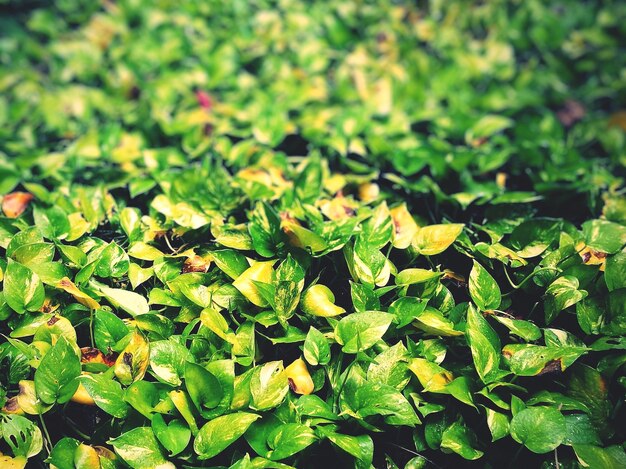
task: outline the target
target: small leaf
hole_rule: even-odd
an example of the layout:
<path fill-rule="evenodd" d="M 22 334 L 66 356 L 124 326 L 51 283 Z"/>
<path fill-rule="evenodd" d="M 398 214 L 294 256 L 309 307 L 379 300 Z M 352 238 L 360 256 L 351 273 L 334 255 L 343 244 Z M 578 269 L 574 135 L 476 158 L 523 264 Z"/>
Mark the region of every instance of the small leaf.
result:
<path fill-rule="evenodd" d="M 243 435 L 251 424 L 261 417 L 260 415 L 244 412 L 239 412 L 218 417 L 210 421 L 201 428 L 194 442 L 194 450 L 201 460 L 209 459 L 219 454 L 230 445 Z"/>
<path fill-rule="evenodd" d="M 532 452 L 541 454 L 546 453 L 555 449 L 562 443 L 566 436 L 567 431 L 565 417 L 557 410 L 550 407 L 532 407 L 522 410 L 513 417 L 510 426 L 511 435 L 513 439 L 527 447 Z"/>
<path fill-rule="evenodd" d="M 150 345 L 144 334 L 139 329 L 135 329 L 128 344 L 120 354 L 116 361 L 114 369 L 115 375 L 123 385 L 129 385 L 134 382 L 141 380 L 144 376 L 148 367 L 150 359 Z"/>
<path fill-rule="evenodd" d="M 123 398 L 124 394 L 119 383 L 111 378 L 108 374 L 100 374 L 86 373 L 79 377 L 80 382 L 85 388 L 97 406 L 114 417 L 121 419 L 125 418 L 128 410 L 128 405 Z"/>
<path fill-rule="evenodd" d="M 35 373 L 35 388 L 38 396 L 41 401 L 48 404 L 59 403 L 64 403 L 70 400 L 77 388 L 79 383 L 77 379 L 81 371 L 80 359 L 75 347 L 62 335 L 53 347 L 45 354 L 38 367 Z"/>
<path fill-rule="evenodd" d="M 499 286 L 491 275 L 479 263 L 474 260 L 473 267 L 470 273 L 469 280 L 469 291 L 473 301 L 481 311 L 487 311 L 496 309 L 500 306 L 501 300 L 501 294 Z"/>
<path fill-rule="evenodd" d="M 467 323 L 466 334 L 468 343 L 470 347 L 475 368 L 478 374 L 483 382 L 489 382 L 492 376 L 498 372 L 500 361 L 500 341 L 498 336 L 481 314 L 470 304 L 467 314 Z"/>
<path fill-rule="evenodd" d="M 303 349 L 304 357 L 308 363 L 315 366 L 318 365 L 327 365 L 330 359 L 330 346 L 325 336 L 319 331 L 312 326 L 311 326 L 305 340 Z"/>
<path fill-rule="evenodd" d="M 344 347 L 342 349 L 344 353 L 357 353 L 365 350 L 369 348 L 382 338 L 393 320 L 393 316 L 386 313 L 374 311 L 359 313 L 353 313 L 339 321 L 335 328 L 336 341 Z"/>
<path fill-rule="evenodd" d="M 439 254 L 447 249 L 456 239 L 461 233 L 464 227 L 464 224 L 441 224 L 439 225 L 431 225 L 419 228 L 413 242 L 413 244 L 420 254 L 428 256 Z"/>
<path fill-rule="evenodd" d="M 181 420 L 175 419 L 166 424 L 161 414 L 155 413 L 152 419 L 152 428 L 156 437 L 159 441 L 169 452 L 172 457 L 182 452 L 187 446 L 191 438 L 191 431 Z"/>
<path fill-rule="evenodd" d="M 6 303 L 15 311 L 21 314 L 27 311 L 37 311 L 43 304 L 45 297 L 45 291 L 39 276 L 30 269 L 11 259 L 8 259 L 7 266 L 4 274 L 3 291 Z"/>
<path fill-rule="evenodd" d="M 224 393 L 220 382 L 215 376 L 203 367 L 194 363 L 188 362 L 185 367 L 185 386 L 193 402 L 201 413 L 203 409 L 211 409 L 217 406 L 221 401 Z"/>
<path fill-rule="evenodd" d="M 114 447 L 115 451 L 128 465 L 134 469 L 153 469 L 158 467 L 160 469 L 176 469 L 173 463 L 167 461 L 151 428 L 147 427 L 137 427 L 108 442 Z"/>

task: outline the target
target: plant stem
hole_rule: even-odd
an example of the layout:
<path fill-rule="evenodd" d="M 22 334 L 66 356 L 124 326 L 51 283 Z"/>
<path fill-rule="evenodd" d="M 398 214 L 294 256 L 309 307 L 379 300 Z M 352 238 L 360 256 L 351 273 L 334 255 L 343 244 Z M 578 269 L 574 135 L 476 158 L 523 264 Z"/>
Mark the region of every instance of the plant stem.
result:
<path fill-rule="evenodd" d="M 507 296 L 511 294 L 516 290 L 522 287 L 524 284 L 538 273 L 544 271 L 552 270 L 553 271 L 561 272 L 561 269 L 554 267 L 546 266 L 548 267 L 543 267 L 534 271 L 524 278 L 520 283 L 516 285 L 511 279 L 505 266 L 502 266 L 506 277 L 510 284 L 513 288 L 513 290 L 506 293 L 502 295 L 503 297 Z"/>
<path fill-rule="evenodd" d="M 46 451 L 49 457 L 52 447 L 52 442 L 46 425 L 42 415 L 40 411 L 39 414 L 39 418 L 42 428 L 42 430 L 44 434 L 44 439 Z"/>

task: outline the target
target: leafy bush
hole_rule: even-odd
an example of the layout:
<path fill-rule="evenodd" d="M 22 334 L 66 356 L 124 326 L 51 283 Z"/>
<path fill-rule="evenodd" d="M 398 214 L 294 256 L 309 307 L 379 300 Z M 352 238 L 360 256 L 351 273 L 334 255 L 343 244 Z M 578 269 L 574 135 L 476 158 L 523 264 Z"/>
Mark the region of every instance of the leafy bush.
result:
<path fill-rule="evenodd" d="M 405 467 L 624 467 L 624 387 L 626 383 L 626 200 L 623 195 L 626 158 L 626 54 L 626 8 L 622 2 L 509 1 L 471 2 L 168 0 L 21 2 L 1 0 L 0 45 L 0 251 L 0 406 L 1 467 L 115 468 L 222 467 L 238 468 Z"/>

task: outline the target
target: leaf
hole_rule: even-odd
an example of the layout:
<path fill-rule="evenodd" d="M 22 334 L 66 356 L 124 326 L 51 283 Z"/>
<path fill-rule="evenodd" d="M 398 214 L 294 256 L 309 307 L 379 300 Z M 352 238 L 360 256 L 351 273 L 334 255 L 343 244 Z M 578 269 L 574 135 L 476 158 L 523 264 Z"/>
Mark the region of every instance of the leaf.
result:
<path fill-rule="evenodd" d="M 597 446 L 580 444 L 573 446 L 576 456 L 580 464 L 584 467 L 603 469 L 610 469 L 624 467 L 626 464 L 626 453 L 622 447 L 618 445 L 611 446 L 603 448 Z"/>
<path fill-rule="evenodd" d="M 309 427 L 305 425 L 296 423 L 287 423 L 276 428 L 267 438 L 267 443 L 271 451 L 267 457 L 272 460 L 282 460 L 302 451 L 313 443 L 318 439 L 314 431 Z"/>
<path fill-rule="evenodd" d="M 250 302 L 257 306 L 264 307 L 268 306 L 269 302 L 261 295 L 258 283 L 273 284 L 274 272 L 273 267 L 274 261 L 267 261 L 265 262 L 257 262 L 236 278 L 233 284 Z"/>
<path fill-rule="evenodd" d="M 478 374 L 483 382 L 487 383 L 496 375 L 499 368 L 500 360 L 500 341 L 498 336 L 481 314 L 470 304 L 467 314 L 467 321 L 466 336 L 472 355 L 474 365 Z"/>
<path fill-rule="evenodd" d="M 94 314 L 94 337 L 96 346 L 101 350 L 106 350 L 109 348 L 114 348 L 117 343 L 129 333 L 129 329 L 124 322 L 112 313 L 104 310 L 96 310 Z"/>
<path fill-rule="evenodd" d="M 369 285 L 365 285 L 353 282 L 350 282 L 351 288 L 351 297 L 354 308 L 357 312 L 361 312 L 369 310 L 376 310 L 380 309 L 380 301 L 378 297 L 375 293 L 373 287 Z"/>
<path fill-rule="evenodd" d="M 566 421 L 562 414 L 556 409 L 549 407 L 529 407 L 514 415 L 510 425 L 510 431 L 513 439 L 535 453 L 542 454 L 553 450 L 559 446 L 565 438 L 567 433 Z"/>
<path fill-rule="evenodd" d="M 475 437 L 471 431 L 465 426 L 458 422 L 455 422 L 443 432 L 441 444 L 441 448 L 455 452 L 467 460 L 476 460 L 483 456 L 483 452 L 474 448 L 476 446 Z"/>
<path fill-rule="evenodd" d="M 181 379 L 185 370 L 185 363 L 188 359 L 190 354 L 187 348 L 173 340 L 163 340 L 159 341 L 152 341 L 150 344 L 150 367 L 156 376 L 161 380 L 169 384 L 176 386 L 181 384 Z"/>
<path fill-rule="evenodd" d="M 37 311 L 43 304 L 45 297 L 45 291 L 42 283 L 38 275 L 28 268 L 8 258 L 6 269 L 4 275 L 3 288 L 4 298 L 7 304 L 15 311 L 20 314 L 26 311 Z"/>
<path fill-rule="evenodd" d="M 173 463 L 167 461 L 151 428 L 147 427 L 137 427 L 119 436 L 108 441 L 114 448 L 116 453 L 133 469 L 153 469 L 158 467 L 160 469 L 176 469 Z"/>
<path fill-rule="evenodd" d="M 513 125 L 513 121 L 505 116 L 489 114 L 480 118 L 466 133 L 466 141 L 470 142 L 475 139 L 479 139 L 489 137 L 512 126 Z"/>
<path fill-rule="evenodd" d="M 613 291 L 622 288 L 626 288 L 626 252 L 619 252 L 607 258 L 606 262 L 604 278 L 609 291 Z"/>
<path fill-rule="evenodd" d="M 201 412 L 205 409 L 211 409 L 217 406 L 221 401 L 224 394 L 220 381 L 211 373 L 203 367 L 194 363 L 188 362 L 184 368 L 185 386 L 191 398 L 197 409 Z"/>
<path fill-rule="evenodd" d="M 414 268 L 409 268 L 411 269 L 406 269 L 398 273 L 395 280 L 396 285 L 409 285 L 425 283 L 437 280 L 443 276 L 443 272 L 435 272 L 430 270 Z"/>
<path fill-rule="evenodd" d="M 312 326 L 311 326 L 305 339 L 303 351 L 304 357 L 309 364 L 314 365 L 325 365 L 329 362 L 331 355 L 330 347 L 328 341 L 323 334 Z"/>
<path fill-rule="evenodd" d="M 400 391 L 408 384 L 410 377 L 408 366 L 409 353 L 401 341 L 393 346 L 386 349 L 376 356 L 374 360 L 369 366 L 367 370 L 367 380 L 373 383 L 377 383 L 386 384 L 395 388 Z"/>
<path fill-rule="evenodd" d="M 502 350 L 502 354 L 513 373 L 519 376 L 535 376 L 546 372 L 555 371 L 563 371 L 581 356 L 586 353 L 586 349 L 582 347 L 547 347 L 529 344 L 508 344 Z"/>
<path fill-rule="evenodd" d="M 98 254 L 97 260 L 94 271 L 97 276 L 106 278 L 113 277 L 117 278 L 125 275 L 128 271 L 130 263 L 128 254 L 120 247 L 116 243 L 112 242 L 104 247 Z"/>
<path fill-rule="evenodd" d="M 219 454 L 243 435 L 251 424 L 261 417 L 259 415 L 246 412 L 239 412 L 218 417 L 210 421 L 201 428 L 194 442 L 194 450 L 201 460 L 209 459 Z"/>
<path fill-rule="evenodd" d="M 339 321 L 335 328 L 335 336 L 338 343 L 343 346 L 342 349 L 344 353 L 357 353 L 369 348 L 382 338 L 393 320 L 393 316 L 389 314 L 376 311 L 371 311 L 360 313 L 353 313 Z"/>
<path fill-rule="evenodd" d="M 66 292 L 70 294 L 80 303 L 86 306 L 91 309 L 96 309 L 100 308 L 99 303 L 88 295 L 77 288 L 75 284 L 68 278 L 64 277 L 58 285 L 58 287 L 62 289 Z"/>
<path fill-rule="evenodd" d="M 501 300 L 501 294 L 499 286 L 491 275 L 479 263 L 474 260 L 472 269 L 469 278 L 469 290 L 471 298 L 481 311 L 488 311 L 496 309 L 500 306 Z"/>
<path fill-rule="evenodd" d="M 90 396 L 94 401 L 96 405 L 109 414 L 116 418 L 122 419 L 126 417 L 128 410 L 128 406 L 123 398 L 124 394 L 119 383 L 111 378 L 108 374 L 102 374 L 86 373 L 79 377 L 79 381 L 85 388 Z"/>
<path fill-rule="evenodd" d="M 411 297 L 402 297 L 392 303 L 389 308 L 389 312 L 395 316 L 394 322 L 396 323 L 396 327 L 401 328 L 411 323 L 415 319 L 419 317 L 426 308 L 428 300 Z"/>
<path fill-rule="evenodd" d="M 125 311 L 133 317 L 139 315 L 149 313 L 149 308 L 147 300 L 141 295 L 134 292 L 121 289 L 116 289 L 103 286 L 97 286 L 99 291 L 112 305 Z"/>
<path fill-rule="evenodd" d="M 383 202 L 374 209 L 371 216 L 362 226 L 361 238 L 375 249 L 379 249 L 389 242 L 392 237 L 394 226 L 387 204 Z"/>
<path fill-rule="evenodd" d="M 428 256 L 439 254 L 446 250 L 457 238 L 461 233 L 464 227 L 464 224 L 442 224 L 438 225 L 431 225 L 419 228 L 412 243 L 420 254 Z"/>
<path fill-rule="evenodd" d="M 34 197 L 33 195 L 27 192 L 14 192 L 5 195 L 2 199 L 2 211 L 6 217 L 14 219 L 20 216 L 26 209 L 31 201 Z"/>
<path fill-rule="evenodd" d="M 588 293 L 584 290 L 578 290 L 579 284 L 579 280 L 573 276 L 566 275 L 557 279 L 550 285 L 546 291 L 545 312 L 547 324 L 555 319 L 559 312 L 575 304 L 585 298 Z"/>
<path fill-rule="evenodd" d="M 161 414 L 156 413 L 152 418 L 152 430 L 159 441 L 169 452 L 170 456 L 174 456 L 182 452 L 187 446 L 191 438 L 191 431 L 181 420 L 175 419 L 166 424 Z"/>
<path fill-rule="evenodd" d="M 351 405 L 359 417 L 364 418 L 374 415 L 380 415 L 384 417 L 385 423 L 392 425 L 413 426 L 420 422 L 413 408 L 403 395 L 393 387 L 386 384 L 366 382 L 357 389 Z"/>
<path fill-rule="evenodd" d="M 332 443 L 344 451 L 353 456 L 360 462 L 360 467 L 370 467 L 373 459 L 374 447 L 373 441 L 369 435 L 362 435 L 356 436 L 346 435 L 327 430 L 322 427 L 318 430 Z"/>
<path fill-rule="evenodd" d="M 52 404 L 57 402 L 62 404 L 70 400 L 77 388 L 79 383 L 77 379 L 81 371 L 80 359 L 75 347 L 64 336 L 60 336 L 56 343 L 44 356 L 39 365 L 35 373 L 35 388 L 38 396 L 41 401 L 48 404 Z"/>
<path fill-rule="evenodd" d="M 116 361 L 114 368 L 115 375 L 123 385 L 129 385 L 134 382 L 141 380 L 144 376 L 148 367 L 150 360 L 150 345 L 144 334 L 136 328 L 128 344 L 120 354 Z"/>
<path fill-rule="evenodd" d="M 527 341 L 533 341 L 538 340 L 541 336 L 541 330 L 536 325 L 529 321 L 514 319 L 496 315 L 492 315 L 492 317 L 509 329 L 510 333 L 519 337 Z"/>
<path fill-rule="evenodd" d="M 250 380 L 250 392 L 252 400 L 251 408 L 257 410 L 267 410 L 276 407 L 282 403 L 288 392 L 289 388 L 288 379 L 284 372 L 282 361 L 272 361 L 256 367 L 253 369 Z"/>
<path fill-rule="evenodd" d="M 76 451 L 80 444 L 80 442 L 74 438 L 64 437 L 56 443 L 50 454 L 47 462 L 55 466 L 59 469 L 75 469 L 75 466 L 73 458 Z"/>
<path fill-rule="evenodd" d="M 17 415 L 3 415 L 0 425 L 0 433 L 16 458 L 24 457 L 29 458 L 39 454 L 43 447 L 43 439 L 41 431 L 35 424 L 23 416 Z"/>
<path fill-rule="evenodd" d="M 487 424 L 491 433 L 492 437 L 492 441 L 496 441 L 503 438 L 509 434 L 509 421 L 508 417 L 504 414 L 500 412 L 495 411 L 489 408 L 485 408 L 486 413 L 487 417 Z"/>
<path fill-rule="evenodd" d="M 586 221 L 582 226 L 583 232 L 587 246 L 594 250 L 609 254 L 616 254 L 626 243 L 626 227 L 606 220 L 597 219 Z"/>

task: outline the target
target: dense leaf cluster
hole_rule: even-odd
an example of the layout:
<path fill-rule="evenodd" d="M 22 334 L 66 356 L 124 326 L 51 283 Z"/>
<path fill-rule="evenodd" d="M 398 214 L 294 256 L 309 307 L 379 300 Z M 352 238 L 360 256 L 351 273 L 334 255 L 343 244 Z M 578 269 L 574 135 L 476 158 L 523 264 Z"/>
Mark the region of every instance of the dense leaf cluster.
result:
<path fill-rule="evenodd" d="M 0 0 L 0 334 L 0 467 L 115 468 L 223 467 L 227 468 L 418 467 L 626 467 L 623 390 L 626 385 L 626 170 L 626 8 L 622 2 L 519 1 L 462 2 L 209 0 L 61 0 L 54 2 Z"/>

